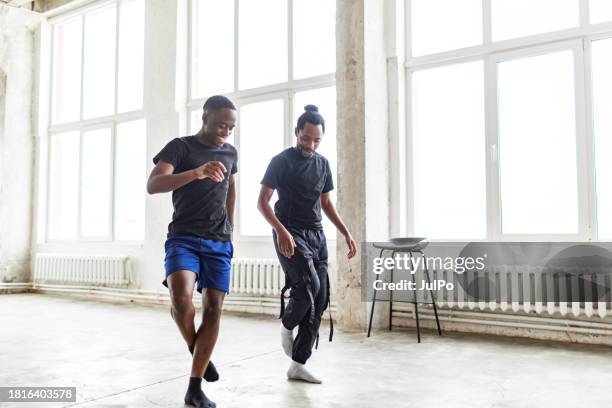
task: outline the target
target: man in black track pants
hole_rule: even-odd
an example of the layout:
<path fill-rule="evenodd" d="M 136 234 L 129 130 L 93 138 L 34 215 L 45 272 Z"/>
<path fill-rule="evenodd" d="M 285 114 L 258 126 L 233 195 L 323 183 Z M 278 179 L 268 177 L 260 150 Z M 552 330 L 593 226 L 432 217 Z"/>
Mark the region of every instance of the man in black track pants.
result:
<path fill-rule="evenodd" d="M 327 159 L 316 152 L 325 131 L 325 121 L 315 105 L 307 105 L 303 114 L 299 117 L 295 131 L 297 142 L 295 147 L 288 148 L 272 159 L 263 178 L 257 207 L 273 229 L 273 236 L 277 255 L 285 273 L 286 283 L 281 296 L 281 341 L 284 352 L 293 359 L 286 376 L 290 379 L 301 380 L 313 383 L 322 383 L 319 379 L 306 370 L 305 363 L 311 355 L 313 347 L 317 341 L 322 314 L 329 304 L 328 255 L 326 241 L 321 222 L 321 208 L 345 238 L 349 248 L 348 259 L 356 255 L 356 243 L 335 208 L 330 196 L 333 185 L 332 175 Z M 269 203 L 274 190 L 278 190 L 278 200 L 273 211 Z M 284 292 L 290 288 L 290 297 L 285 310 L 284 306 Z M 297 326 L 298 332 L 294 340 L 293 331 Z M 333 325 L 330 331 L 330 342 L 333 332 Z"/>

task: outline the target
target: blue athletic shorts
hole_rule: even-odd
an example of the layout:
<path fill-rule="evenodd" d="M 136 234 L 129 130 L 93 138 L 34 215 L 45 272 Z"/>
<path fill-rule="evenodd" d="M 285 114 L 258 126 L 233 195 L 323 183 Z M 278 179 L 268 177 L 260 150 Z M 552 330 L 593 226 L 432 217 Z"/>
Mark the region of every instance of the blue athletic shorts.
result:
<path fill-rule="evenodd" d="M 169 275 L 178 270 L 188 270 L 196 273 L 196 285 L 198 292 L 202 293 L 202 288 L 210 288 L 228 293 L 230 284 L 231 262 L 233 255 L 233 245 L 231 241 L 222 241 L 205 239 L 195 236 L 174 236 L 167 239 L 165 243 L 165 278 L 162 284 L 167 287 L 167 280 Z"/>

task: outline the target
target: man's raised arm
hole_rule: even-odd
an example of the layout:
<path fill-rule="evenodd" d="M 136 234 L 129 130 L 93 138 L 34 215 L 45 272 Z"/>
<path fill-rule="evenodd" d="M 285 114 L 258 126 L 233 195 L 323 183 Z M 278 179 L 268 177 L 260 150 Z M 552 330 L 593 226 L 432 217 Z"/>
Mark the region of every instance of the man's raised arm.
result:
<path fill-rule="evenodd" d="M 197 179 L 209 178 L 216 182 L 221 182 L 224 178 L 223 174 L 226 170 L 223 164 L 218 161 L 214 161 L 208 162 L 194 169 L 185 171 L 180 173 L 173 174 L 174 166 L 162 160 L 160 160 L 153 169 L 149 177 L 147 184 L 147 191 L 149 194 L 162 193 L 173 191 Z"/>

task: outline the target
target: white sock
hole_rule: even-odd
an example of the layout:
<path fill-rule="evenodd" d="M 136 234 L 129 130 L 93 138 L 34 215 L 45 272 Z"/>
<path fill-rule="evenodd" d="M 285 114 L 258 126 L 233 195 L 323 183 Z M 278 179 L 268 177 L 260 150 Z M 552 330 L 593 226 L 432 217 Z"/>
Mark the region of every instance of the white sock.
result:
<path fill-rule="evenodd" d="M 281 338 L 281 342 L 283 350 L 286 355 L 291 358 L 292 356 L 293 341 L 294 341 L 293 335 L 293 331 L 291 330 L 286 329 L 282 323 L 281 322 L 280 328 Z"/>
<path fill-rule="evenodd" d="M 310 373 L 305 367 L 305 365 L 294 361 L 292 361 L 290 367 L 287 372 L 287 376 L 289 379 L 306 381 L 310 383 L 321 384 L 322 382 L 321 380 Z"/>

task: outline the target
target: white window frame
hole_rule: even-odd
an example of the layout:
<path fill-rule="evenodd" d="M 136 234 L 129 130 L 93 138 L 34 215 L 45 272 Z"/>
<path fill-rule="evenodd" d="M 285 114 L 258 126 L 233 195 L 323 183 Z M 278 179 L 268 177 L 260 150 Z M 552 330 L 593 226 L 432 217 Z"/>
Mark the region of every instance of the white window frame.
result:
<path fill-rule="evenodd" d="M 505 241 L 597 241 L 597 223 L 595 173 L 593 146 L 593 127 L 592 112 L 593 106 L 591 72 L 591 41 L 612 38 L 612 21 L 592 25 L 589 20 L 589 2 L 585 0 L 579 2 L 580 27 L 495 42 L 491 41 L 491 0 L 483 0 L 483 44 L 476 46 L 416 57 L 411 55 L 411 33 L 409 28 L 411 0 L 405 0 L 405 51 L 406 59 L 404 64 L 406 80 L 406 162 L 406 231 L 409 236 L 414 236 L 414 207 L 412 199 L 414 188 L 410 166 L 413 155 L 411 125 L 412 106 L 411 95 L 412 73 L 420 70 L 478 60 L 484 61 L 485 117 L 485 143 L 483 147 L 486 160 L 486 183 L 487 233 L 486 240 Z M 570 49 L 574 54 L 576 105 L 576 139 L 578 194 L 578 234 L 504 234 L 501 230 L 500 186 L 498 156 L 499 137 L 497 123 L 497 62 L 549 53 Z"/>
<path fill-rule="evenodd" d="M 49 18 L 50 29 L 49 44 L 50 68 L 48 100 L 48 112 L 47 145 L 50 145 L 51 139 L 55 134 L 74 131 L 79 131 L 79 185 L 78 189 L 79 199 L 77 216 L 77 235 L 75 239 L 63 239 L 53 238 L 49 236 L 50 209 L 48 204 L 45 213 L 45 224 L 44 242 L 49 243 L 102 242 L 100 243 L 136 244 L 141 245 L 144 241 L 144 230 L 142 239 L 136 240 L 125 240 L 115 239 L 114 223 L 115 215 L 115 160 L 116 132 L 118 124 L 138 120 L 145 120 L 144 103 L 144 94 L 141 109 L 117 114 L 118 104 L 118 83 L 120 24 L 120 4 L 133 0 L 106 0 L 76 9 L 54 17 Z M 106 7 L 114 3 L 116 8 L 115 57 L 115 77 L 114 114 L 83 120 L 83 101 L 84 55 L 86 30 L 85 15 L 98 9 Z M 109 234 L 105 237 L 86 237 L 81 234 L 81 201 L 83 133 L 91 130 L 104 129 L 110 129 L 111 135 L 111 172 Z M 81 67 L 80 90 L 79 120 L 67 123 L 53 124 L 53 100 L 54 46 L 55 28 L 57 24 L 76 17 L 78 15 L 82 20 L 81 45 Z M 49 186 L 51 165 L 50 149 L 48 149 L 46 163 L 46 181 Z M 45 197 L 46 203 L 50 203 L 51 189 L 47 187 Z M 143 1 L 144 7 L 147 1 Z"/>
<path fill-rule="evenodd" d="M 294 95 L 299 92 L 331 87 L 336 85 L 335 72 L 301 79 L 293 79 L 293 0 L 287 0 L 288 4 L 287 11 L 288 36 L 287 40 L 288 54 L 288 81 L 255 88 L 240 90 L 238 86 L 239 60 L 239 39 L 240 33 L 238 24 L 239 6 L 239 0 L 234 0 L 234 10 L 235 31 L 234 40 L 234 91 L 225 94 L 234 104 L 239 112 L 241 107 L 248 104 L 276 99 L 283 99 L 285 104 L 284 121 L 285 136 L 284 138 L 285 148 L 293 146 L 295 142 L 293 117 L 294 105 Z M 240 119 L 234 131 L 235 146 L 239 153 L 238 173 L 236 175 L 236 186 L 237 196 L 234 216 L 236 227 L 232 238 L 237 242 L 255 242 L 268 243 L 271 237 L 271 233 L 267 235 L 242 235 L 240 231 L 240 210 L 242 205 L 251 206 L 256 211 L 256 198 L 243 200 L 239 193 L 241 169 L 240 164 Z M 196 98 L 192 97 L 192 59 L 194 48 L 192 37 L 192 22 L 193 2 L 198 0 L 189 0 L 188 52 L 187 72 L 187 132 L 193 128 L 192 117 L 194 111 L 201 111 L 207 96 Z M 328 237 L 328 241 L 335 241 L 335 236 Z"/>

